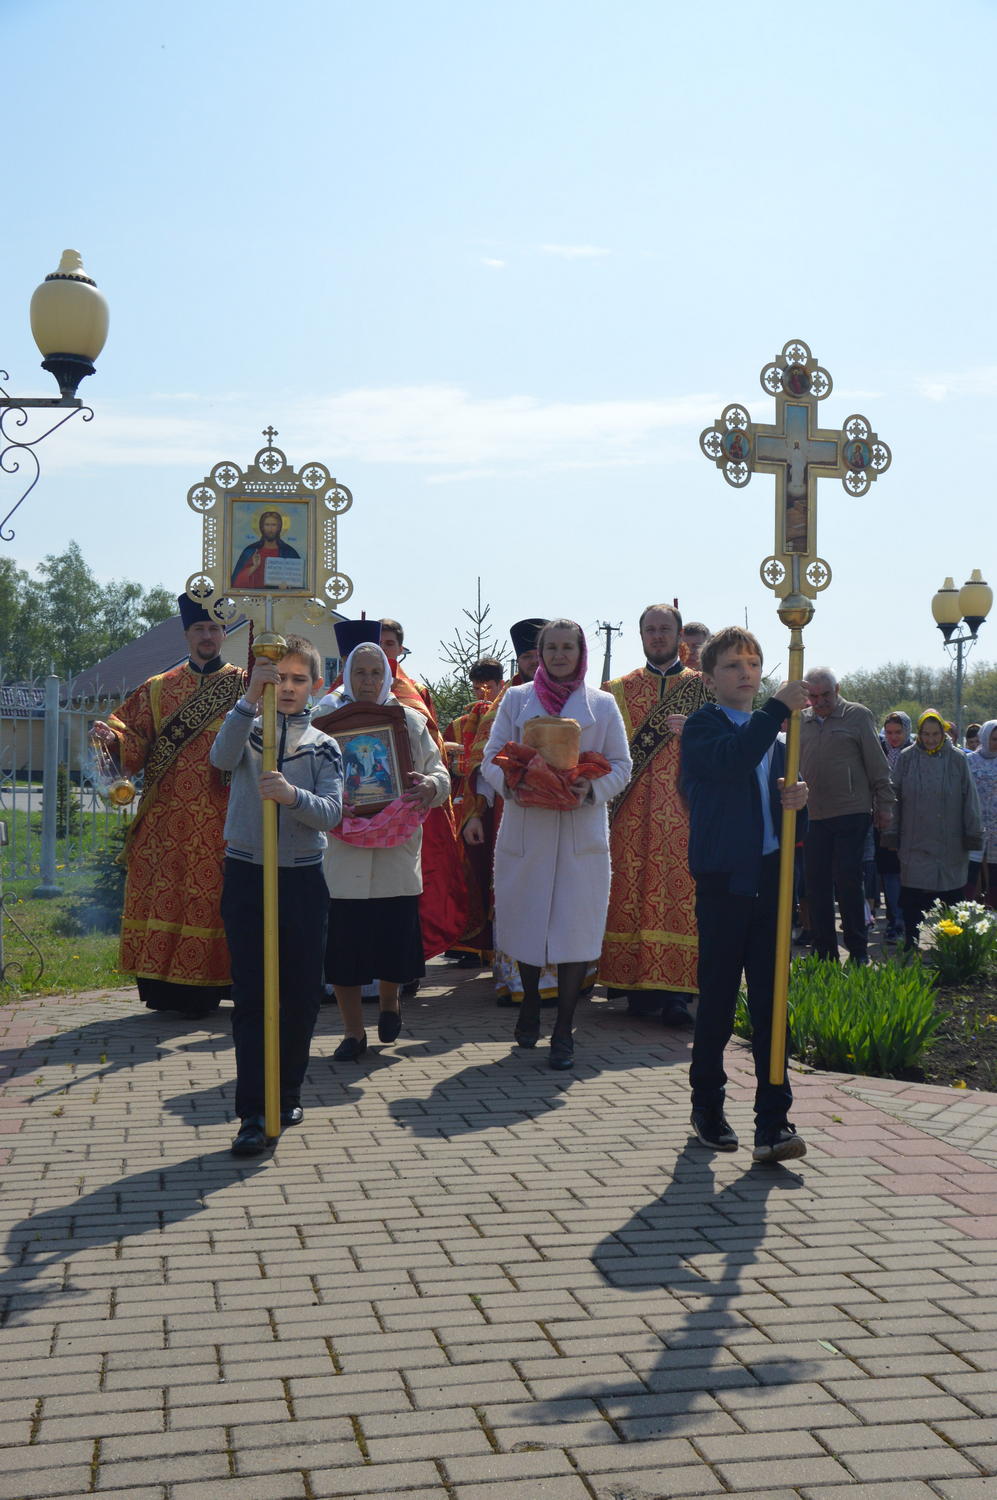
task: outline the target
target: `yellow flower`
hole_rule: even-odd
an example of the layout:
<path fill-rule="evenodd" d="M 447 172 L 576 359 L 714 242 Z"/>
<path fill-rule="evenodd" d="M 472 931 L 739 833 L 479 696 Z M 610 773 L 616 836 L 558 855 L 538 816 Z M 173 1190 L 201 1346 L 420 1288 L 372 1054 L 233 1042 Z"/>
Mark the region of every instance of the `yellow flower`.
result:
<path fill-rule="evenodd" d="M 968 1084 L 963 1080 L 955 1080 L 952 1086 L 956 1088 L 962 1089 L 966 1089 Z"/>
<path fill-rule="evenodd" d="M 947 936 L 954 937 L 961 935 L 964 929 L 950 919 L 946 919 L 939 923 L 937 930 Z"/>

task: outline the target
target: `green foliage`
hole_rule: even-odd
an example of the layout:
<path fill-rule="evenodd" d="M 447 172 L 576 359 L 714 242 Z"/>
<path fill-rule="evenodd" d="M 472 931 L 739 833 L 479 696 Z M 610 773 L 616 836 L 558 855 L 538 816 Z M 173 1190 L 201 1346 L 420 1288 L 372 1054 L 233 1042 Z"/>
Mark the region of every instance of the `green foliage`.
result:
<path fill-rule="evenodd" d="M 889 662 L 877 668 L 853 672 L 842 678 L 840 685 L 842 697 L 866 705 L 880 724 L 888 712 L 900 708 L 914 719 L 925 709 L 932 706 L 951 720 L 955 718 L 955 671 L 951 660 L 940 651 L 937 666 L 919 666 L 904 662 Z M 963 722 L 982 722 L 997 715 L 997 663 L 980 662 L 966 670 L 963 691 Z"/>
<path fill-rule="evenodd" d="M 810 956 L 792 965 L 789 1001 L 791 1044 L 794 1054 L 820 1068 L 889 1077 L 914 1066 L 941 1022 L 935 1010 L 934 978 L 916 957 L 906 965 L 841 966 L 838 962 Z"/>
<path fill-rule="evenodd" d="M 468 674 L 472 666 L 483 656 L 493 656 L 503 661 L 503 647 L 493 633 L 493 626 L 489 623 L 490 605 L 481 603 L 481 578 L 476 579 L 476 606 L 472 609 L 462 608 L 462 613 L 469 622 L 469 627 L 457 626 L 453 640 L 441 643 L 440 658 L 454 669 L 445 682 L 464 685 L 464 703 L 473 697 L 469 685 Z M 440 718 L 441 724 L 450 721 Z"/>
<path fill-rule="evenodd" d="M 473 692 L 467 680 L 459 674 L 455 673 L 434 682 L 424 679 L 426 686 L 430 689 L 437 714 L 437 721 L 441 731 L 463 712 L 473 700 Z"/>
<path fill-rule="evenodd" d="M 126 869 L 119 859 L 124 847 L 129 825 L 121 820 L 111 830 L 104 844 L 87 864 L 92 883 L 78 894 L 76 899 L 66 905 L 54 930 L 65 936 L 80 934 L 118 932 L 123 909 Z"/>
<path fill-rule="evenodd" d="M 56 827 L 58 836 L 65 837 L 78 834 L 81 826 L 81 816 L 78 798 L 71 783 L 68 767 L 64 764 L 60 764 L 57 769 L 56 792 Z"/>
<path fill-rule="evenodd" d="M 462 713 L 475 699 L 468 675 L 472 666 L 484 656 L 494 657 L 503 663 L 503 649 L 489 622 L 490 606 L 481 602 L 481 577 L 476 580 L 476 603 L 473 609 L 464 608 L 462 612 L 470 624 L 464 628 L 458 625 L 452 640 L 440 643 L 440 658 L 453 669 L 436 683 L 427 681 L 437 709 L 437 719 L 441 730 Z"/>
<path fill-rule="evenodd" d="M 798 1058 L 822 1069 L 890 1077 L 914 1066 L 942 1020 L 935 1010 L 935 978 L 916 956 L 906 965 L 841 966 L 838 962 L 810 956 L 795 960 L 790 970 L 789 1003 L 790 1052 Z M 752 1034 L 744 994 L 739 996 L 734 1033 L 745 1038 Z"/>
<path fill-rule="evenodd" d="M 6 680 L 26 680 L 53 669 L 60 677 L 70 677 L 89 667 L 176 612 L 176 599 L 160 586 L 146 590 L 132 580 L 116 580 L 100 585 L 74 540 L 62 554 L 50 554 L 37 566 L 38 577 L 32 578 L 8 558 L 0 559 L 0 640 L 3 652 L 2 667 Z"/>
<path fill-rule="evenodd" d="M 962 984 L 987 972 L 997 961 L 997 918 L 980 903 L 966 901 L 951 907 L 936 901 L 926 916 L 923 931 L 934 943 L 928 954 L 928 961 L 937 973 L 939 982 L 944 985 Z"/>
<path fill-rule="evenodd" d="M 45 964 L 40 974 L 34 953 L 24 935 L 9 922 L 4 926 L 5 958 L 10 966 L 8 987 L 0 986 L 0 1005 L 22 994 L 53 994 L 128 987 L 134 984 L 134 978 L 118 970 L 118 932 L 80 934 L 77 927 L 71 932 L 66 931 L 66 915 L 73 898 L 59 898 L 55 900 L 33 900 L 25 898 L 14 903 L 12 914 L 28 936 L 38 943 Z"/>

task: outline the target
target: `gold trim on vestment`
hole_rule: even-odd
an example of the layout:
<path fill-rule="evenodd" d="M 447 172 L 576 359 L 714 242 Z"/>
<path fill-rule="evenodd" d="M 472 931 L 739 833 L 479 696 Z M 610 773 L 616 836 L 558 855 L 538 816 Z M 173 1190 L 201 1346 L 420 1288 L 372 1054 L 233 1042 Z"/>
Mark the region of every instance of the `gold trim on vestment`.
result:
<path fill-rule="evenodd" d="M 658 929 L 644 929 L 625 933 L 616 933 L 607 931 L 604 936 L 604 942 L 629 943 L 639 941 L 672 943 L 676 945 L 693 947 L 697 945 L 698 939 L 697 935 L 690 935 L 678 934 Z"/>
<path fill-rule="evenodd" d="M 152 930 L 174 933 L 179 933 L 201 938 L 214 939 L 224 936 L 224 927 L 206 927 L 167 922 L 152 918 L 138 920 L 129 918 L 122 920 L 122 929 L 127 929 L 143 931 Z"/>

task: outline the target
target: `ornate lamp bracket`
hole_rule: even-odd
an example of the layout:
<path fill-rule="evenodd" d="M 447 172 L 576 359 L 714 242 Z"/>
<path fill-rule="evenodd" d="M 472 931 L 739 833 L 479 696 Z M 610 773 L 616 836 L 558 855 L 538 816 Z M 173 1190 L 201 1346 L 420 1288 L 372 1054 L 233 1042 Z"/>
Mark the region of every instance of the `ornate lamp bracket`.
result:
<path fill-rule="evenodd" d="M 0 470 L 11 475 L 21 474 L 22 481 L 27 477 L 27 483 L 20 496 L 0 522 L 0 541 L 12 541 L 17 533 L 7 524 L 33 490 L 40 476 L 40 461 L 35 450 L 40 443 L 79 412 L 86 423 L 93 419 L 94 411 L 77 398 L 14 398 L 0 383 Z M 30 424 L 29 409 L 59 410 L 62 414 L 41 431 L 30 437 L 25 430 Z M 7 381 L 10 377 L 6 371 L 0 370 L 0 380 Z"/>

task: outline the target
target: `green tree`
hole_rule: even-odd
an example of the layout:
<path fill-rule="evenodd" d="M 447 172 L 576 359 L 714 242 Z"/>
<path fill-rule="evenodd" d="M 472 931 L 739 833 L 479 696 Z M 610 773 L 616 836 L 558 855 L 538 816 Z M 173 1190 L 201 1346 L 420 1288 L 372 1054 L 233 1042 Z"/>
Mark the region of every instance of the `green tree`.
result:
<path fill-rule="evenodd" d="M 444 728 L 473 701 L 474 696 L 468 675 L 472 666 L 484 656 L 493 656 L 502 662 L 502 647 L 489 621 L 490 605 L 482 604 L 480 576 L 476 581 L 476 603 L 473 609 L 463 608 L 462 613 L 470 624 L 457 626 L 453 638 L 440 644 L 440 657 L 452 669 L 435 683 L 426 681 L 435 702 L 439 726 Z"/>
<path fill-rule="evenodd" d="M 143 634 L 150 627 L 176 613 L 176 599 L 159 585 L 148 590 L 132 580 L 114 580 L 105 585 L 99 583 L 74 540 L 62 554 L 49 554 L 38 567 L 35 579 L 7 558 L 0 559 L 0 639 L 4 644 L 0 669 L 7 680 L 24 680 L 44 674 L 52 667 L 61 678 L 71 677 Z"/>
<path fill-rule="evenodd" d="M 494 656 L 502 660 L 502 648 L 489 622 L 490 604 L 481 605 L 481 580 L 479 576 L 476 581 L 476 604 L 473 610 L 465 608 L 461 611 L 469 622 L 469 626 L 458 625 L 453 638 L 448 642 L 441 642 L 440 656 L 453 670 L 452 676 L 464 681 L 467 695 L 471 696 L 468 678 L 469 669 L 483 656 Z"/>

